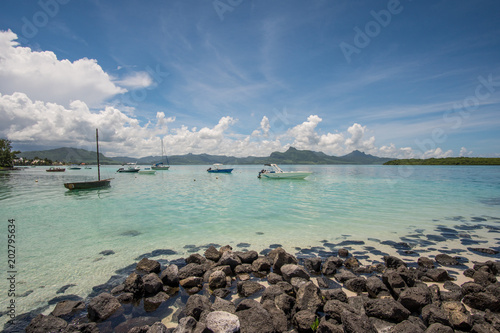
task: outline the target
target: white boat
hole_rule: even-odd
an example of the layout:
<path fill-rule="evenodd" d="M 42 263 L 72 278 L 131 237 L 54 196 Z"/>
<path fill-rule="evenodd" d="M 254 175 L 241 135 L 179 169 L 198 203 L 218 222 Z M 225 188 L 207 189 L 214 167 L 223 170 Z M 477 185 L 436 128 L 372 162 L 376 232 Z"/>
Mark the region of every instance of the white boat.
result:
<path fill-rule="evenodd" d="M 226 168 L 221 164 L 217 163 L 208 169 L 206 170 L 210 173 L 231 173 L 233 169 L 234 168 Z"/>
<path fill-rule="evenodd" d="M 303 179 L 308 176 L 312 174 L 312 172 L 306 171 L 290 171 L 286 172 L 281 169 L 278 165 L 274 164 L 264 164 L 269 168 L 261 170 L 259 173 L 258 178 L 263 178 L 261 177 L 276 179 Z"/>
<path fill-rule="evenodd" d="M 139 170 L 139 172 L 137 173 L 142 174 L 154 174 L 152 175 L 156 174 L 156 171 L 151 169 L 152 168 L 146 168 Z"/>
<path fill-rule="evenodd" d="M 122 173 L 132 173 L 139 172 L 141 168 L 133 166 L 129 166 L 127 169 L 123 168 L 119 168 L 117 171 L 117 172 Z"/>

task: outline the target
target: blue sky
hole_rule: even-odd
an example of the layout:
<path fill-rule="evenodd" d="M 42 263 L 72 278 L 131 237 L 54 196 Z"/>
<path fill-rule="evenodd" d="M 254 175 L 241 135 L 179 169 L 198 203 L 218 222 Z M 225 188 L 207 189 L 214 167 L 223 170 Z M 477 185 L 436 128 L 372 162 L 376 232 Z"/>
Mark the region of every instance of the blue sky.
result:
<path fill-rule="evenodd" d="M 11 139 L 14 147 L 23 151 L 68 146 L 93 149 L 93 130 L 99 126 L 103 150 L 108 156 L 126 155 L 139 157 L 159 153 L 162 137 L 168 154 L 205 153 L 244 156 L 253 155 L 264 156 L 273 151 L 283 151 L 292 146 L 339 156 L 358 149 L 377 156 L 401 157 L 500 156 L 500 26 L 498 1 L 296 1 L 205 0 L 191 1 L 146 1 L 2 0 L 0 4 L 0 137 Z"/>

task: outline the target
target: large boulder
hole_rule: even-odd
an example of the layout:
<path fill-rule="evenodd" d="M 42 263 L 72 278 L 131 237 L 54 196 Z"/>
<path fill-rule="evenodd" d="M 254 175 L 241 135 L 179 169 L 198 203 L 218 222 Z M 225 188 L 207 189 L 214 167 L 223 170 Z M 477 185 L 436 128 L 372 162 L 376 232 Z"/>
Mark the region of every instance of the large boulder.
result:
<path fill-rule="evenodd" d="M 186 279 L 186 278 L 195 276 L 196 277 L 202 277 L 207 269 L 202 265 L 194 263 L 191 263 L 187 265 L 178 270 L 178 276 L 179 280 Z"/>
<path fill-rule="evenodd" d="M 431 303 L 432 299 L 431 298 L 431 292 L 427 286 L 418 285 L 420 286 L 407 288 L 401 292 L 398 301 L 406 308 L 412 312 L 420 312 L 423 307 Z"/>
<path fill-rule="evenodd" d="M 437 254 L 435 258 L 436 262 L 443 266 L 455 266 L 460 264 L 459 261 L 447 254 Z"/>
<path fill-rule="evenodd" d="M 365 310 L 366 314 L 370 317 L 375 317 L 380 319 L 389 321 L 394 322 L 400 322 L 407 319 L 410 316 L 411 312 L 407 309 L 400 303 L 396 301 L 392 298 L 385 298 L 383 299 L 376 299 L 368 300 L 365 304 Z"/>
<path fill-rule="evenodd" d="M 35 317 L 25 329 L 26 333 L 34 333 L 57 332 L 61 332 L 69 325 L 66 321 L 60 318 L 50 315 L 47 316 L 40 314 L 36 317 Z"/>
<path fill-rule="evenodd" d="M 299 333 L 313 333 L 312 327 L 316 320 L 319 320 L 317 316 L 314 312 L 306 310 L 301 310 L 296 313 L 293 318 L 293 323 Z"/>
<path fill-rule="evenodd" d="M 244 297 L 247 297 L 254 294 L 259 291 L 265 289 L 265 287 L 259 283 L 255 281 L 241 281 L 237 283 L 237 287 L 238 293 L 239 294 Z"/>
<path fill-rule="evenodd" d="M 225 251 L 222 255 L 217 264 L 217 265 L 222 266 L 227 265 L 231 267 L 234 270 L 235 267 L 242 264 L 241 260 L 234 252 L 230 251 Z"/>
<path fill-rule="evenodd" d="M 355 277 L 357 278 L 350 279 L 345 282 L 345 288 L 349 290 L 358 294 L 360 294 L 363 292 L 367 291 L 366 283 L 367 283 L 366 279 L 363 277 Z"/>
<path fill-rule="evenodd" d="M 162 290 L 163 289 L 163 285 L 162 281 L 159 276 L 155 273 L 151 273 L 146 275 L 142 278 L 144 285 L 144 291 L 146 295 L 147 296 L 151 296 L 156 294 Z"/>
<path fill-rule="evenodd" d="M 173 264 L 171 264 L 161 273 L 160 277 L 163 283 L 168 286 L 173 287 L 178 287 L 179 285 L 179 270 L 177 265 Z"/>
<path fill-rule="evenodd" d="M 133 272 L 126 279 L 124 283 L 124 288 L 122 289 L 126 292 L 132 293 L 135 297 L 141 297 L 144 292 L 144 284 L 141 276 Z"/>
<path fill-rule="evenodd" d="M 253 300 L 244 300 L 238 305 L 236 313 L 240 321 L 240 333 L 253 333 L 257 332 L 266 333 L 274 333 L 275 331 L 271 315 L 265 310 L 261 304 Z"/>
<path fill-rule="evenodd" d="M 156 310 L 161 304 L 169 299 L 169 296 L 164 292 L 159 292 L 153 296 L 144 298 L 144 308 L 146 312 L 152 312 Z"/>
<path fill-rule="evenodd" d="M 206 263 L 207 261 L 207 259 L 199 254 L 197 253 L 193 253 L 195 254 L 192 254 L 187 258 L 185 260 L 187 264 L 194 263 L 202 265 Z"/>
<path fill-rule="evenodd" d="M 429 304 L 422 309 L 422 318 L 424 322 L 426 325 L 430 325 L 436 323 L 442 324 L 443 325 L 450 326 L 450 323 L 448 317 L 448 313 L 440 307 L 434 304 Z"/>
<path fill-rule="evenodd" d="M 355 313 L 356 311 L 352 306 L 347 303 L 342 302 L 338 300 L 329 300 L 324 304 L 323 311 L 328 317 L 329 318 L 334 319 L 336 322 L 341 323 L 341 319 L 342 313 L 346 311 Z"/>
<path fill-rule="evenodd" d="M 238 252 L 236 253 L 237 255 L 240 259 L 242 263 L 247 264 L 252 264 L 257 258 L 258 260 L 258 254 L 256 251 L 250 250 L 252 251 L 242 252 Z"/>
<path fill-rule="evenodd" d="M 178 325 L 173 331 L 173 333 L 194 333 L 197 325 L 198 324 L 195 318 L 191 317 L 190 315 L 179 320 L 179 324 Z"/>
<path fill-rule="evenodd" d="M 252 264 L 253 271 L 257 272 L 261 272 L 265 271 L 266 272 L 270 271 L 271 267 L 271 264 L 270 264 L 268 259 L 266 258 L 257 258 Z"/>
<path fill-rule="evenodd" d="M 223 288 L 226 287 L 227 283 L 226 279 L 226 275 L 222 270 L 218 270 L 213 272 L 210 276 L 208 281 L 210 289 L 214 290 L 219 288 Z"/>
<path fill-rule="evenodd" d="M 396 269 L 401 266 L 406 267 L 407 267 L 406 263 L 402 260 L 399 258 L 392 256 L 385 256 L 383 257 L 386 267 L 392 269 Z"/>
<path fill-rule="evenodd" d="M 105 320 L 109 318 L 114 315 L 117 315 L 123 312 L 123 309 L 119 301 L 114 297 L 108 293 L 102 293 L 92 299 L 89 303 L 87 308 L 88 312 L 88 317 L 90 321 L 96 322 L 100 322 Z"/>
<path fill-rule="evenodd" d="M 215 311 L 223 311 L 234 314 L 236 310 L 236 307 L 233 302 L 226 300 L 216 296 L 214 301 L 212 305 L 212 310 Z"/>
<path fill-rule="evenodd" d="M 56 306 L 52 312 L 51 313 L 52 316 L 59 317 L 66 320 L 70 319 L 71 317 L 85 309 L 85 303 L 82 301 L 78 301 L 67 300 L 59 302 L 58 302 Z"/>
<path fill-rule="evenodd" d="M 206 327 L 213 332 L 227 333 L 236 332 L 240 332 L 240 322 L 238 316 L 224 311 L 213 311 L 208 314 L 206 318 Z"/>
<path fill-rule="evenodd" d="M 222 254 L 214 246 L 210 246 L 205 252 L 204 254 L 205 258 L 206 258 L 215 262 L 217 262 L 220 258 Z"/>
<path fill-rule="evenodd" d="M 211 311 L 211 303 L 208 297 L 206 296 L 200 295 L 194 294 L 196 295 L 191 295 L 188 299 L 186 303 L 185 310 L 186 315 L 189 316 L 193 317 L 194 319 L 199 320 L 200 316 L 203 311 Z"/>
<path fill-rule="evenodd" d="M 310 277 L 306 270 L 301 266 L 293 264 L 286 264 L 282 266 L 281 266 L 280 270 L 285 281 L 290 282 L 292 278 L 297 277 L 299 277 L 308 280 L 310 279 Z"/>
<path fill-rule="evenodd" d="M 372 276 L 366 279 L 366 289 L 370 297 L 375 298 L 383 296 L 389 296 L 390 292 L 386 285 L 383 283 L 381 279 L 375 276 Z"/>
<path fill-rule="evenodd" d="M 349 311 L 343 311 L 341 315 L 341 320 L 343 327 L 345 333 L 377 333 L 377 330 L 369 319 L 366 315 L 359 315 Z"/>
<path fill-rule="evenodd" d="M 317 257 L 312 257 L 314 258 L 305 258 L 303 261 L 304 266 L 308 271 L 318 273 L 321 271 L 321 266 L 322 262 L 321 258 Z"/>
<path fill-rule="evenodd" d="M 500 312 L 500 299 L 492 294 L 484 292 L 480 292 L 476 293 L 471 293 L 466 295 L 463 299 L 463 303 L 472 308 L 483 311 L 487 310 L 487 309 L 493 312 Z"/>
<path fill-rule="evenodd" d="M 325 261 L 322 266 L 321 270 L 323 274 L 328 276 L 331 275 L 335 274 L 337 270 L 338 269 L 343 266 L 343 261 L 339 257 L 329 256 Z"/>
<path fill-rule="evenodd" d="M 142 271 L 146 273 L 160 273 L 161 267 L 160 263 L 154 260 L 146 259 L 148 258 L 144 258 L 136 265 L 136 269 Z"/>
<path fill-rule="evenodd" d="M 313 282 L 309 281 L 301 285 L 297 292 L 296 301 L 296 305 L 298 310 L 306 310 L 310 311 L 314 313 L 319 310 L 322 306 L 323 302 L 321 292 L 320 290 Z"/>
<path fill-rule="evenodd" d="M 297 265 L 298 261 L 295 256 L 292 255 L 288 253 L 283 249 L 281 248 L 277 248 L 275 252 L 275 254 L 273 262 L 273 270 L 278 273 L 282 272 L 281 271 L 281 267 L 288 264 L 292 264 Z"/>

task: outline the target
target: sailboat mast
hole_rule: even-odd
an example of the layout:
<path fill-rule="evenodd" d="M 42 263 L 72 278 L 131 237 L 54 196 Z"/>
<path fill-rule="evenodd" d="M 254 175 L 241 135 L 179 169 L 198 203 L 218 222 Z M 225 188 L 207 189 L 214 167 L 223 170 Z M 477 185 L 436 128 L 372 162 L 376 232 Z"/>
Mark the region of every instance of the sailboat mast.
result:
<path fill-rule="evenodd" d="M 96 127 L 96 137 L 97 153 L 97 158 L 98 174 L 98 179 L 100 182 L 100 169 L 99 156 L 99 152 L 98 135 L 98 130 Z"/>

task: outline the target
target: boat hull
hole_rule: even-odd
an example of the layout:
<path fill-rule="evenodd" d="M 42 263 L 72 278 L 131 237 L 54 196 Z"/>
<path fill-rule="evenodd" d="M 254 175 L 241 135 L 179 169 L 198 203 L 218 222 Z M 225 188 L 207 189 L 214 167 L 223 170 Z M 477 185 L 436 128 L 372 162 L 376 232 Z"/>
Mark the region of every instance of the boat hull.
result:
<path fill-rule="evenodd" d="M 110 183 L 111 179 L 104 179 L 106 180 L 101 180 L 84 182 L 80 182 L 64 183 L 64 185 L 67 189 L 72 190 L 76 190 L 93 189 L 106 187 L 110 186 Z"/>
<path fill-rule="evenodd" d="M 264 177 L 272 179 L 303 179 L 312 174 L 312 172 L 284 172 L 280 173 L 262 173 L 261 176 Z"/>
<path fill-rule="evenodd" d="M 169 170 L 170 166 L 158 166 L 154 167 L 155 166 L 151 167 L 153 170 L 157 170 L 159 171 L 163 170 L 165 171 Z"/>
<path fill-rule="evenodd" d="M 134 173 L 139 172 L 139 169 L 120 169 L 118 170 L 117 171 L 117 172 L 122 173 Z"/>
<path fill-rule="evenodd" d="M 156 174 L 156 171 L 154 170 L 141 170 L 140 169 L 139 174 L 145 174 L 152 175 Z"/>
<path fill-rule="evenodd" d="M 46 172 L 65 172 L 65 169 L 47 169 Z"/>
<path fill-rule="evenodd" d="M 231 173 L 233 169 L 220 169 L 218 170 L 206 170 L 210 173 Z"/>

